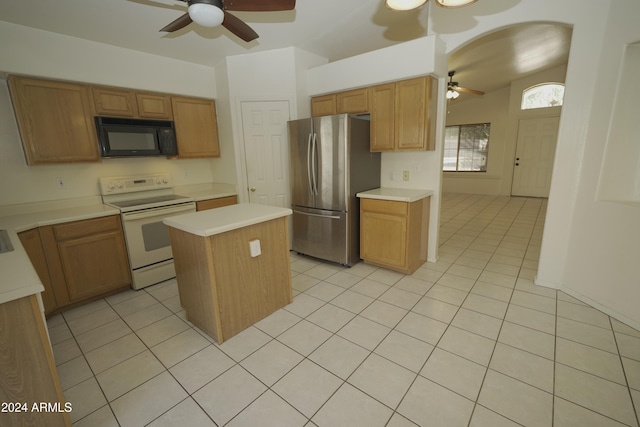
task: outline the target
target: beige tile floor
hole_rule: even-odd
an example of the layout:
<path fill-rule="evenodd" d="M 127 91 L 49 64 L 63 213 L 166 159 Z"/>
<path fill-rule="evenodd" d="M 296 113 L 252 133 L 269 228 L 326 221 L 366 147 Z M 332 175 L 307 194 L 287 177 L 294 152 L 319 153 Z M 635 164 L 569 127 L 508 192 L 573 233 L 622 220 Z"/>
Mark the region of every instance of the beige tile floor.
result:
<path fill-rule="evenodd" d="M 411 277 L 360 263 L 350 269 L 291 254 L 295 302 L 219 346 L 187 322 L 180 306 L 175 280 L 138 291 L 128 291 L 52 317 L 48 323 L 65 397 L 73 404 L 72 420 L 76 426 L 369 426 L 623 426 L 637 426 L 640 409 L 640 333 L 563 293 L 533 285 L 546 206 L 545 200 L 451 194 L 443 198 L 439 262 L 426 264 Z"/>

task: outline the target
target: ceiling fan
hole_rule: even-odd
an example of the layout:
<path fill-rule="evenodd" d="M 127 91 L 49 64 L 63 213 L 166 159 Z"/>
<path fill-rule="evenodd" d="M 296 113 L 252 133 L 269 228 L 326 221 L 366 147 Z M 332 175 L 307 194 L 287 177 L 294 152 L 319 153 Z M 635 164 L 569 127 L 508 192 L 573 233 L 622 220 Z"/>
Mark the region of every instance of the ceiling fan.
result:
<path fill-rule="evenodd" d="M 459 97 L 459 93 L 468 93 L 478 95 L 484 95 L 484 92 L 479 90 L 471 89 L 466 88 L 458 86 L 458 82 L 453 82 L 453 77 L 455 74 L 455 70 L 448 72 L 449 80 L 447 87 L 447 93 L 446 95 L 447 99 L 455 99 Z"/>
<path fill-rule="evenodd" d="M 160 31 L 167 32 L 173 32 L 183 28 L 193 22 L 206 27 L 214 27 L 221 25 L 244 41 L 249 42 L 259 37 L 257 33 L 248 25 L 243 21 L 227 11 L 243 11 L 260 12 L 294 10 L 296 1 L 294 0 L 179 0 L 188 3 L 188 8 L 187 12 L 161 29 Z"/>

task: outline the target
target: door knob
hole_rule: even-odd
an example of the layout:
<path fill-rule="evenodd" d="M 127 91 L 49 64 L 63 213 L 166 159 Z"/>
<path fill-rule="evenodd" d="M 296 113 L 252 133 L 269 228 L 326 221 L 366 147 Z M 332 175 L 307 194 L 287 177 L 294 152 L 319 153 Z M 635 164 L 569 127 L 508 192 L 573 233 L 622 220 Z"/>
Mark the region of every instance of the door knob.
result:
<path fill-rule="evenodd" d="M 256 187 L 250 187 L 250 191 L 255 192 L 256 191 Z"/>

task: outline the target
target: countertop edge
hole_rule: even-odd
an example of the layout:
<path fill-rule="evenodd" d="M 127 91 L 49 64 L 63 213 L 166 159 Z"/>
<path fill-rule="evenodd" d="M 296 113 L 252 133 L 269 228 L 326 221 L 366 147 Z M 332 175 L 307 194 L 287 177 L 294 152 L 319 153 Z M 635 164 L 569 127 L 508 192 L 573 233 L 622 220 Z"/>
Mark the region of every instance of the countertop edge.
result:
<path fill-rule="evenodd" d="M 411 203 L 431 196 L 434 194 L 434 190 L 420 189 L 411 189 L 393 188 L 384 187 L 376 189 L 358 193 L 355 195 L 359 198 L 375 199 L 380 200 L 395 201 Z"/>

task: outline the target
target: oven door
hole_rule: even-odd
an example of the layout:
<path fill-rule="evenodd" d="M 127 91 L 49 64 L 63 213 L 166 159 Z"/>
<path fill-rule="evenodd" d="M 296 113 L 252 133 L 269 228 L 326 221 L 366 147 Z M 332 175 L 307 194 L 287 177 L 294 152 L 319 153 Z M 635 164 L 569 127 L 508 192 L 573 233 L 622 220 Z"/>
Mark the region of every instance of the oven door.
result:
<path fill-rule="evenodd" d="M 162 221 L 165 217 L 180 215 L 196 211 L 194 202 L 184 204 L 154 208 L 139 211 L 122 213 L 122 217 L 131 267 L 134 270 L 164 261 L 173 259 L 168 228 Z"/>

